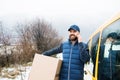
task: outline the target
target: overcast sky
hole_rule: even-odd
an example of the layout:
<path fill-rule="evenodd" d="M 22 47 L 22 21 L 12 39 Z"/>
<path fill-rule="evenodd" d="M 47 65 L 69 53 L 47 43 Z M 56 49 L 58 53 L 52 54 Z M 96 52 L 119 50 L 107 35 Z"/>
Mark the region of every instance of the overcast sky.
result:
<path fill-rule="evenodd" d="M 0 20 L 4 22 L 4 24 L 12 28 L 10 29 L 13 29 L 15 28 L 13 26 L 11 26 L 17 22 L 22 22 L 32 19 L 30 20 L 37 18 L 43 19 L 47 21 L 52 24 L 55 29 L 57 30 L 60 35 L 66 38 L 68 38 L 67 35 L 68 34 L 67 30 L 71 24 L 76 24 L 80 27 L 82 36 L 84 41 L 86 42 L 88 39 L 90 35 L 94 31 L 107 20 L 119 12 L 120 12 L 120 0 L 0 0 Z"/>

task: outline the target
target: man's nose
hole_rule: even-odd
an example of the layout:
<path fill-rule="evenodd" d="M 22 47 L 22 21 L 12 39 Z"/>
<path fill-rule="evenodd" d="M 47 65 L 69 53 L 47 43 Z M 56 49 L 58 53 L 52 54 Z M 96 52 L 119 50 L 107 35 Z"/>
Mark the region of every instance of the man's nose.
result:
<path fill-rule="evenodd" d="M 70 35 L 74 35 L 74 33 L 70 33 Z"/>

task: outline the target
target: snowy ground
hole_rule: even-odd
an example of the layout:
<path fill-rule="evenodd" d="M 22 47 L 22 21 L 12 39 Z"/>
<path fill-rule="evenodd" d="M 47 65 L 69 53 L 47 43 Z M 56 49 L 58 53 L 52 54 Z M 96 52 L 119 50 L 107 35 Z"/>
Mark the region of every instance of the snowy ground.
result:
<path fill-rule="evenodd" d="M 92 63 L 88 63 L 90 64 L 88 65 L 89 64 L 85 65 L 84 71 L 86 71 L 86 75 L 84 72 L 84 80 L 92 80 L 92 76 L 93 68 L 93 64 Z"/>
<path fill-rule="evenodd" d="M 28 80 L 29 75 L 31 68 L 31 66 L 22 66 L 20 67 L 21 71 L 20 69 L 21 72 L 16 76 L 16 78 L 12 79 L 14 78 L 1 78 L 0 76 L 0 80 Z M 87 71 L 87 74 L 84 74 L 84 80 L 92 80 L 91 74 L 88 72 L 92 72 L 92 69 L 93 65 L 91 64 L 87 65 L 85 65 L 85 71 Z M 14 70 L 16 69 L 14 68 L 8 68 L 6 69 L 5 67 L 3 71 L 6 70 L 9 72 L 13 71 Z"/>
<path fill-rule="evenodd" d="M 17 67 L 13 68 L 3 68 L 2 73 L 0 73 L 0 80 L 28 80 L 29 75 L 31 68 L 31 66 L 29 65 L 27 66 L 19 66 L 16 68 Z M 84 72 L 85 70 L 87 74 L 84 74 L 84 80 L 92 80 L 92 75 L 91 77 L 92 73 L 93 65 L 92 63 L 88 63 L 90 64 L 88 65 L 89 64 L 85 65 Z M 56 56 L 61 59 L 61 56 L 60 58 L 61 54 L 60 56 Z M 31 65 L 33 64 L 31 63 L 30 63 Z M 2 76 L 2 77 L 1 78 L 1 76 Z"/>
<path fill-rule="evenodd" d="M 0 75 L 0 80 L 28 80 L 28 78 L 31 68 L 31 66 L 21 66 L 20 69 L 22 70 L 18 70 L 18 68 L 16 72 L 16 68 L 5 68 L 1 71 L 4 71 L 0 74 L 4 76 L 2 78 Z M 14 75 L 10 75 L 9 73 L 14 74 Z M 4 73 L 5 72 L 7 73 Z M 15 74 L 16 74 L 17 75 L 15 75 Z"/>

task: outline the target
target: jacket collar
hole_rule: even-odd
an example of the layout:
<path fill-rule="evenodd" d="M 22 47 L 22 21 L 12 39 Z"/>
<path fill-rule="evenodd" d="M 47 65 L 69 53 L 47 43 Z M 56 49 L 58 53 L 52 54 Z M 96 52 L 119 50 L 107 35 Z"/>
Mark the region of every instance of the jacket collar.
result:
<path fill-rule="evenodd" d="M 69 39 L 68 38 L 68 42 L 72 45 L 72 41 Z M 74 45 L 78 44 L 78 40 L 76 40 Z"/>

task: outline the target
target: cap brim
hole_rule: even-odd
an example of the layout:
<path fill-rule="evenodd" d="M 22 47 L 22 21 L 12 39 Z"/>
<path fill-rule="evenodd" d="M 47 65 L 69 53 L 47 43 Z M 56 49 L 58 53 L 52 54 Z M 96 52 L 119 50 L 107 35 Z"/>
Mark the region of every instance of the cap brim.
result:
<path fill-rule="evenodd" d="M 73 28 L 69 28 L 68 31 L 73 30 L 77 31 L 77 30 Z"/>

